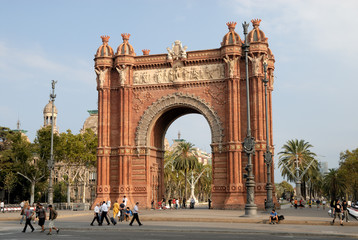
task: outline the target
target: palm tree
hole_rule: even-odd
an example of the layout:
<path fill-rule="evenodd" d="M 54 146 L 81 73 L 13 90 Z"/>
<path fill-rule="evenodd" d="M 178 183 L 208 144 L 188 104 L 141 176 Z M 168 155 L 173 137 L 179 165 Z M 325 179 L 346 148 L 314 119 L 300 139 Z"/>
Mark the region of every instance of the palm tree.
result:
<path fill-rule="evenodd" d="M 323 182 L 323 188 L 326 194 L 330 196 L 331 196 L 331 200 L 334 200 L 338 198 L 336 197 L 342 197 L 344 196 L 344 192 L 346 188 L 345 180 L 341 174 L 338 169 L 329 169 L 329 172 L 324 175 Z"/>
<path fill-rule="evenodd" d="M 315 159 L 316 155 L 315 153 L 311 152 L 310 148 L 314 147 L 309 143 L 303 140 L 299 140 L 295 139 L 296 140 L 290 140 L 282 147 L 282 151 L 278 153 L 279 159 L 278 165 L 281 169 L 282 176 L 287 178 L 287 180 L 292 181 L 296 180 L 295 172 L 297 166 L 296 163 L 296 158 L 298 162 L 298 167 L 302 173 L 305 169 L 309 167 L 308 171 L 301 177 L 304 183 L 312 176 L 313 176 L 319 172 L 319 162 Z M 301 184 L 304 188 L 303 192 L 305 196 L 305 184 Z"/>
<path fill-rule="evenodd" d="M 174 152 L 174 159 L 173 164 L 174 168 L 178 171 L 184 171 L 184 175 L 185 187 L 184 196 L 186 200 L 187 194 L 187 172 L 196 168 L 198 164 L 198 161 L 196 155 L 196 150 L 192 147 L 195 146 L 191 143 L 187 142 L 183 141 L 185 142 L 180 142 L 177 146 Z"/>

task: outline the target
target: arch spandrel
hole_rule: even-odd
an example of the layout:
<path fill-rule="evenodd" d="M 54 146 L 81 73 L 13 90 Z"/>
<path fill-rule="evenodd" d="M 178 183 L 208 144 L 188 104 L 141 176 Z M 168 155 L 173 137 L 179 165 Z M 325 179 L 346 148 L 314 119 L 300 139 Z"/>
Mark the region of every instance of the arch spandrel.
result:
<path fill-rule="evenodd" d="M 207 120 L 209 124 L 211 130 L 212 136 L 212 143 L 221 145 L 224 137 L 222 122 L 216 112 L 212 109 L 210 105 L 203 100 L 196 96 L 191 94 L 175 93 L 163 97 L 158 100 L 148 107 L 140 119 L 136 131 L 136 136 L 135 140 L 137 148 L 146 147 L 149 145 L 148 140 L 150 132 L 150 128 L 161 115 L 165 112 L 173 108 L 180 107 L 186 107 L 194 109 L 204 116 Z"/>

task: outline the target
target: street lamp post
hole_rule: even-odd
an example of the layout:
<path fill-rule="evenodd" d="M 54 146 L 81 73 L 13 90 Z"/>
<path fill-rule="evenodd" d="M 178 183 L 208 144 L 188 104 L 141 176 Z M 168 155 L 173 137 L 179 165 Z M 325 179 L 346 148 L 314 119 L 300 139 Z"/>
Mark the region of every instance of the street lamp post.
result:
<path fill-rule="evenodd" d="M 298 161 L 298 155 L 296 152 L 296 195 L 298 202 L 301 198 L 301 178 L 299 172 L 300 168 L 299 170 Z"/>
<path fill-rule="evenodd" d="M 265 205 L 265 209 L 270 209 L 274 208 L 273 198 L 272 197 L 272 193 L 273 187 L 271 181 L 271 172 L 272 154 L 270 150 L 269 141 L 268 119 L 268 113 L 267 92 L 267 85 L 268 81 L 267 76 L 267 67 L 268 65 L 265 61 L 263 65 L 264 69 L 264 79 L 262 80 L 264 84 L 265 88 L 265 111 L 266 131 L 266 151 L 264 155 L 265 162 L 267 166 L 267 182 L 266 186 L 267 194 L 267 199 Z"/>
<path fill-rule="evenodd" d="M 50 159 L 48 163 L 49 172 L 49 176 L 48 195 L 48 202 L 49 204 L 53 204 L 53 167 L 54 163 L 53 150 L 53 141 L 54 123 L 54 103 L 56 96 L 54 93 L 55 91 L 55 84 L 58 82 L 53 80 L 52 81 L 52 92 L 50 95 L 51 100 L 52 104 L 52 108 L 51 125 L 51 142 Z"/>
<path fill-rule="evenodd" d="M 248 156 L 248 163 L 245 169 L 247 172 L 246 179 L 247 199 L 245 206 L 245 216 L 255 216 L 257 213 L 257 207 L 254 201 L 254 192 L 255 184 L 253 172 L 252 160 L 252 156 L 255 152 L 255 139 L 251 136 L 250 113 L 250 108 L 249 87 L 248 64 L 248 59 L 249 45 L 247 41 L 247 37 L 249 24 L 248 25 L 245 21 L 242 25 L 244 30 L 245 40 L 243 47 L 245 54 L 246 79 L 246 85 L 247 107 L 247 135 L 243 143 L 243 147 L 245 152 Z"/>

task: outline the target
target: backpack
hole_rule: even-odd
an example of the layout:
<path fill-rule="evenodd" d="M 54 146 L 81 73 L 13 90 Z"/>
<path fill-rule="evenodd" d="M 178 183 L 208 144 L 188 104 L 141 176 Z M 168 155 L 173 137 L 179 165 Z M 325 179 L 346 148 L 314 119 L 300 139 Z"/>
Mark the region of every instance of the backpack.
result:
<path fill-rule="evenodd" d="M 53 218 L 51 219 L 55 220 L 57 218 L 58 214 L 56 210 L 53 210 Z"/>

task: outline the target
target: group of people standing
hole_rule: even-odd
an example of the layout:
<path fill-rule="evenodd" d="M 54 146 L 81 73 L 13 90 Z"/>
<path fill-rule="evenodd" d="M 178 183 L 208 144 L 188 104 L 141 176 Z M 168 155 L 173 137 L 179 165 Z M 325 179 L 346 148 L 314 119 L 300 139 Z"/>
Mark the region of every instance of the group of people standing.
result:
<path fill-rule="evenodd" d="M 188 207 L 186 205 L 187 201 L 185 197 L 181 200 L 178 198 L 169 199 L 168 202 L 169 207 L 168 208 L 166 204 L 166 200 L 163 195 L 162 200 L 158 202 L 158 206 L 157 209 L 165 209 L 169 208 L 172 209 L 177 209 L 182 208 L 184 209 Z M 195 199 L 193 198 L 191 198 L 190 203 L 190 207 L 191 209 L 194 208 L 195 204 Z M 154 200 L 152 200 L 151 204 L 151 208 L 154 209 L 155 209 L 154 202 Z"/>
<path fill-rule="evenodd" d="M 110 218 L 113 225 L 116 225 L 117 221 L 117 217 L 119 222 L 123 222 L 124 220 L 129 221 L 131 217 L 133 217 L 129 225 L 132 226 L 134 220 L 136 220 L 140 226 L 142 225 L 139 219 L 138 214 L 139 213 L 138 208 L 139 202 L 137 202 L 132 211 L 128 205 L 127 207 L 128 200 L 126 196 L 124 196 L 122 200 L 122 203 L 119 204 L 117 199 L 113 205 L 113 217 Z M 103 225 L 104 218 L 106 221 L 108 226 L 109 224 L 110 226 L 110 222 L 107 216 L 108 212 L 111 208 L 111 202 L 110 200 L 106 201 L 108 202 L 104 201 L 100 203 L 97 203 L 94 209 L 94 217 L 90 225 L 93 226 L 94 221 L 97 221 L 99 226 Z"/>
<path fill-rule="evenodd" d="M 41 203 L 37 203 L 34 209 L 31 209 L 31 207 L 27 200 L 20 203 L 21 209 L 21 213 L 22 217 L 20 221 L 21 225 L 25 217 L 25 225 L 22 232 L 26 232 L 28 225 L 31 229 L 31 233 L 35 230 L 31 223 L 32 219 L 34 224 L 36 219 L 38 219 L 38 224 L 41 228 L 41 232 L 45 232 L 45 223 L 47 215 L 46 211 Z M 52 235 L 52 229 L 53 229 L 58 233 L 59 233 L 59 229 L 55 227 L 55 220 L 57 217 L 57 211 L 53 209 L 52 205 L 48 205 L 49 219 L 48 217 L 49 223 L 49 231 L 46 235 Z M 35 217 L 33 221 L 33 219 L 35 213 Z"/>

